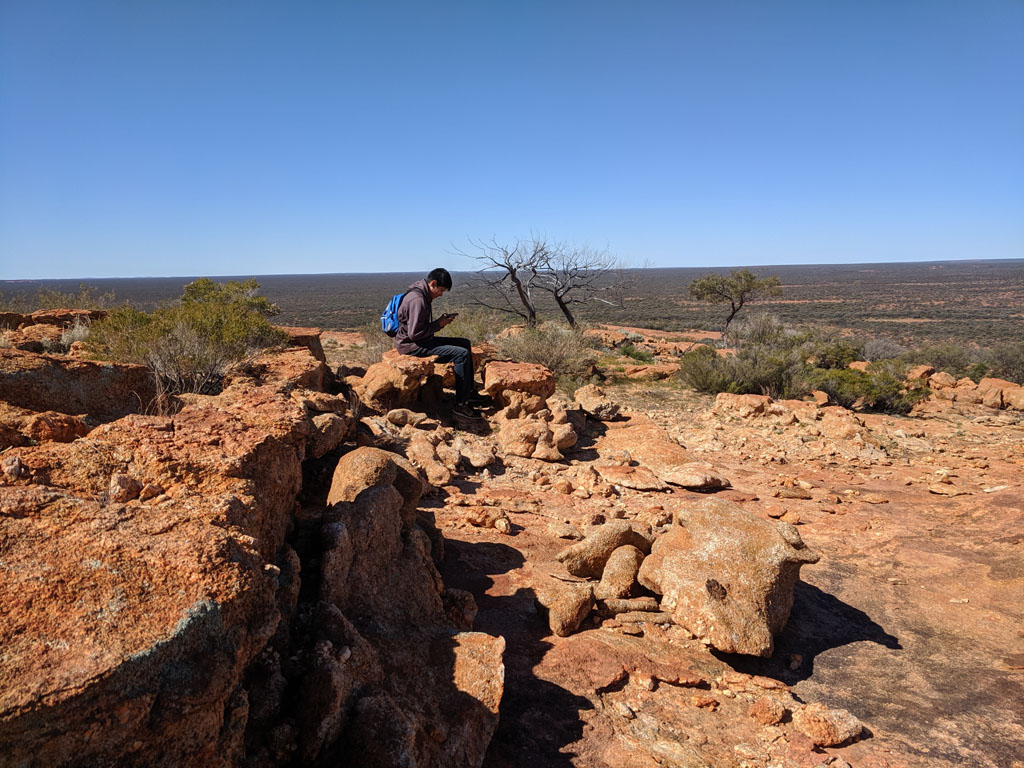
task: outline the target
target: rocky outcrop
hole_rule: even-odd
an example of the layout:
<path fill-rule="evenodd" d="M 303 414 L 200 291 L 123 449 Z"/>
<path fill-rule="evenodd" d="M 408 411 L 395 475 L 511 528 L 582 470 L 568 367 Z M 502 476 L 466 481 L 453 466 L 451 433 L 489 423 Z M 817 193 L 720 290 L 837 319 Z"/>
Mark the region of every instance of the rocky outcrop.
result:
<path fill-rule="evenodd" d="M 820 703 L 809 703 L 798 708 L 792 713 L 793 721 L 797 728 L 810 738 L 816 746 L 833 746 L 841 744 L 861 734 L 863 726 L 858 719 L 846 710 L 830 708 Z"/>
<path fill-rule="evenodd" d="M 591 384 L 578 388 L 574 394 L 574 398 L 583 410 L 596 419 L 603 421 L 614 420 L 619 414 L 620 406 L 609 398 L 604 391 L 596 385 Z"/>
<path fill-rule="evenodd" d="M 663 472 L 661 476 L 666 483 L 697 491 L 713 491 L 731 487 L 730 481 L 714 469 L 709 463 L 694 462 L 681 465 L 677 467 Z"/>
<path fill-rule="evenodd" d="M 530 413 L 542 410 L 546 405 L 547 398 L 555 392 L 555 378 L 551 371 L 543 366 L 535 364 L 495 361 L 487 363 L 484 372 L 484 389 L 502 408 L 515 409 L 517 413 Z"/>
<path fill-rule="evenodd" d="M 651 551 L 651 542 L 648 536 L 641 533 L 636 529 L 635 525 L 625 521 L 615 520 L 597 527 L 586 536 L 584 540 L 570 546 L 560 552 L 556 557 L 573 576 L 582 577 L 601 578 L 606 564 L 612 553 L 621 547 L 632 546 L 645 553 Z"/>
<path fill-rule="evenodd" d="M 662 596 L 661 609 L 671 612 L 675 621 L 720 651 L 770 657 L 774 646 L 773 636 L 785 626 L 793 601 L 793 590 L 802 565 L 817 562 L 819 556 L 805 547 L 798 532 L 791 525 L 766 521 L 747 512 L 736 504 L 716 499 L 708 499 L 687 507 L 677 517 L 677 525 L 659 538 L 641 567 L 638 578 L 642 585 Z"/>
<path fill-rule="evenodd" d="M 433 388 L 440 392 L 440 376 L 435 379 L 433 358 L 422 358 L 397 354 L 394 350 L 390 350 L 381 361 L 370 366 L 363 377 L 351 377 L 352 386 L 362 403 L 376 412 L 385 413 L 395 408 L 409 406 L 417 402 L 424 387 L 433 381 Z"/>
<path fill-rule="evenodd" d="M 4 425 L 17 420 L 16 435 L 34 434 L 41 444 L 8 448 L 0 475 L 0 540 L 5 566 L 0 573 L 6 615 L 0 633 L 0 763 L 25 766 L 116 765 L 126 766 L 347 764 L 429 766 L 479 764 L 494 728 L 502 689 L 502 639 L 466 631 L 465 610 L 456 623 L 434 562 L 441 541 L 430 516 L 417 507 L 424 482 L 416 466 L 396 454 L 365 447 L 347 452 L 334 472 L 329 503 L 296 500 L 318 493 L 302 486 L 345 441 L 351 421 L 344 398 L 322 391 L 330 376 L 308 344 L 265 357 L 228 377 L 221 395 L 182 397 L 179 411 L 165 416 L 132 414 L 151 379 L 141 368 L 84 363 L 0 349 Z"/>
<path fill-rule="evenodd" d="M 131 413 L 144 412 L 156 397 L 156 383 L 150 371 L 142 366 L 75 360 L 57 356 L 40 355 L 13 349 L 0 349 L 0 396 L 7 404 L 36 412 L 52 411 L 70 415 L 88 415 L 98 422 L 112 421 Z"/>
<path fill-rule="evenodd" d="M 623 372 L 624 376 L 629 379 L 638 380 L 661 380 L 668 379 L 677 374 L 681 367 L 678 363 L 657 363 L 631 366 L 627 366 Z"/>
<path fill-rule="evenodd" d="M 547 611 L 549 626 L 553 634 L 563 638 L 576 631 L 589 614 L 594 605 L 594 590 L 591 584 L 564 584 L 559 587 L 541 592 L 537 598 L 538 604 Z"/>
<path fill-rule="evenodd" d="M 9 405 L 0 401 L 0 450 L 15 446 L 28 445 L 43 442 L 70 442 L 79 437 L 86 436 L 92 427 L 83 416 L 70 415 L 53 411 L 38 412 Z"/>

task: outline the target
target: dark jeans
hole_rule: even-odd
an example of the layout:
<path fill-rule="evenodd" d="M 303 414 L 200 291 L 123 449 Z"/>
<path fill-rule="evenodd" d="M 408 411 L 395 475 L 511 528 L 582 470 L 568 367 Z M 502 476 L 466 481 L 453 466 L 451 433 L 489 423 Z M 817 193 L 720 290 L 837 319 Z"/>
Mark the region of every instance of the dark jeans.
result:
<path fill-rule="evenodd" d="M 470 341 L 464 338 L 450 337 L 434 337 L 423 342 L 411 354 L 418 357 L 437 356 L 437 360 L 442 363 L 453 362 L 456 381 L 456 400 L 460 403 L 464 402 L 474 390 L 474 369 Z"/>

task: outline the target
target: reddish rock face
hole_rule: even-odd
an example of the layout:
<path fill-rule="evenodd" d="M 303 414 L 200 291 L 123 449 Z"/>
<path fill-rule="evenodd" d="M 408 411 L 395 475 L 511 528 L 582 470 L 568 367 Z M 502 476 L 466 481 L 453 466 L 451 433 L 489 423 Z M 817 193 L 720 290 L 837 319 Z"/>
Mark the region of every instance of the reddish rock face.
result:
<path fill-rule="evenodd" d="M 416 401 L 420 391 L 434 372 L 433 358 L 422 358 L 400 355 L 391 349 L 381 362 L 370 366 L 363 377 L 355 381 L 354 388 L 360 399 L 365 405 L 378 412 L 385 413 L 393 408 L 410 405 Z"/>
<path fill-rule="evenodd" d="M 602 458 L 613 459 L 624 452 L 628 454 L 629 458 L 660 477 L 664 473 L 670 472 L 692 461 L 691 456 L 678 442 L 669 438 L 665 431 L 645 416 L 634 413 L 627 422 L 621 422 L 610 428 L 598 442 L 597 451 Z"/>
<path fill-rule="evenodd" d="M 326 359 L 321 342 L 321 331 L 319 328 L 284 326 L 277 326 L 279 330 L 283 331 L 288 334 L 291 344 L 295 346 L 301 346 L 307 348 L 316 360 L 326 364 Z"/>
<path fill-rule="evenodd" d="M 494 361 L 486 364 L 484 379 L 484 388 L 503 408 L 512 404 L 518 399 L 511 393 L 518 393 L 539 399 L 542 403 L 555 392 L 555 376 L 549 369 L 537 364 Z"/>
<path fill-rule="evenodd" d="M 906 377 L 907 381 L 915 384 L 920 383 L 927 382 L 928 378 L 936 372 L 934 367 L 926 365 L 920 365 L 914 367 L 909 370 Z"/>
<path fill-rule="evenodd" d="M 78 322 L 90 323 L 105 318 L 109 312 L 105 310 L 67 309 L 53 309 L 49 310 L 39 310 L 24 316 L 23 325 L 42 324 L 51 325 L 63 328 L 71 326 Z"/>
<path fill-rule="evenodd" d="M 8 333 L 7 338 L 8 344 L 17 349 L 37 353 L 42 353 L 54 349 L 60 340 L 62 333 L 61 327 L 49 324 L 22 325 L 18 330 Z"/>
<path fill-rule="evenodd" d="M 719 393 L 715 399 L 714 413 L 735 416 L 741 418 L 748 418 L 765 414 L 772 401 L 770 397 L 762 395 L 738 395 L 727 393 Z"/>
<path fill-rule="evenodd" d="M 72 416 L 52 411 L 35 414 L 27 419 L 22 430 L 25 435 L 36 442 L 71 442 L 77 437 L 84 437 L 91 429 L 80 416 Z"/>
<path fill-rule="evenodd" d="M 657 380 L 668 379 L 680 370 L 679 364 L 673 363 L 662 363 L 660 364 L 652 364 L 632 366 L 628 366 L 624 371 L 624 375 L 628 378 L 638 380 Z"/>
<path fill-rule="evenodd" d="M 931 388 L 936 389 L 948 388 L 956 386 L 956 380 L 953 376 L 946 372 L 938 372 L 928 378 L 928 383 Z"/>
<path fill-rule="evenodd" d="M 620 406 L 609 398 L 602 389 L 592 384 L 578 388 L 574 394 L 575 401 L 585 411 L 598 420 L 607 421 L 613 420 L 619 415 Z"/>
<path fill-rule="evenodd" d="M 405 458 L 372 449 L 351 452 L 338 472 L 336 505 L 297 509 L 304 459 L 315 454 L 344 406 L 322 391 L 324 366 L 307 348 L 294 348 L 264 357 L 230 377 L 221 395 L 181 397 L 181 410 L 169 416 L 118 415 L 132 368 L 75 363 L 0 349 L 2 393 L 28 405 L 0 407 L 1 428 L 22 439 L 26 430 L 45 442 L 6 450 L 0 470 L 0 586 L 6 617 L 0 628 L 0 762 L 22 765 L 279 765 L 318 761 L 327 753 L 376 759 L 378 721 L 360 717 L 370 701 L 382 701 L 410 737 L 403 760 L 410 765 L 478 765 L 493 731 L 503 687 L 502 639 L 474 633 L 454 634 L 431 555 L 441 540 L 428 518 L 418 519 L 422 481 Z M 69 444 L 46 439 L 79 436 L 81 419 L 56 410 L 30 411 L 56 402 L 109 421 Z M 297 553 L 287 537 L 297 527 Z"/>
<path fill-rule="evenodd" d="M 677 622 L 721 651 L 769 657 L 774 647 L 773 636 L 784 628 L 793 602 L 793 590 L 803 564 L 818 562 L 818 555 L 807 549 L 793 526 L 764 521 L 731 502 L 709 499 L 688 507 L 677 516 L 680 525 L 659 538 L 641 568 L 638 578 L 641 584 L 662 596 L 662 609 L 670 611 Z"/>
<path fill-rule="evenodd" d="M 605 481 L 612 485 L 643 491 L 659 491 L 667 489 L 667 484 L 660 479 L 650 470 L 642 466 L 596 465 L 594 468 Z"/>
<path fill-rule="evenodd" d="M 417 507 L 425 488 L 422 478 L 413 465 L 405 458 L 395 453 L 371 447 L 359 447 L 343 456 L 336 466 L 327 500 L 328 506 L 343 502 L 353 502 L 359 494 L 371 486 L 393 485 L 402 497 L 402 518 L 407 528 L 415 520 Z"/>
<path fill-rule="evenodd" d="M 47 411 L 40 413 L 10 405 L 0 400 L 0 450 L 15 446 L 29 445 L 35 442 L 70 442 L 87 434 L 91 428 L 82 417 Z"/>
<path fill-rule="evenodd" d="M 151 371 L 141 366 L 85 361 L 39 355 L 13 349 L 0 349 L 0 392 L 4 401 L 12 405 L 38 412 L 51 411 L 72 415 L 87 414 L 100 421 L 111 421 L 127 414 L 143 412 L 156 397 L 155 383 Z"/>

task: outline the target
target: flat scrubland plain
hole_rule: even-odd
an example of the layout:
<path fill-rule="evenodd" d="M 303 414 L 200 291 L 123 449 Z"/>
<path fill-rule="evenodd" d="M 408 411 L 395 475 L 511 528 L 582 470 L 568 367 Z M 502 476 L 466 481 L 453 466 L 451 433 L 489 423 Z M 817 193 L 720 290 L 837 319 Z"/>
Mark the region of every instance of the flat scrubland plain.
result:
<path fill-rule="evenodd" d="M 942 262 L 832 265 L 767 266 L 751 268 L 761 276 L 778 275 L 784 288 L 781 298 L 752 305 L 749 311 L 769 311 L 787 324 L 830 326 L 905 343 L 948 341 L 989 345 L 1011 342 L 1024 337 L 1024 259 Z M 276 322 L 346 331 L 374 323 L 389 298 L 423 275 L 419 273 L 376 273 L 370 274 L 280 275 L 240 275 L 230 279 L 256 278 L 264 294 L 282 308 Z M 724 310 L 690 299 L 686 287 L 697 277 L 710 271 L 726 273 L 732 268 L 665 268 L 627 271 L 630 284 L 619 307 L 593 302 L 575 307 L 580 322 L 609 323 L 663 330 L 718 329 L 725 317 Z M 8 304 L 19 294 L 33 295 L 39 288 L 75 293 L 84 284 L 98 294 L 114 293 L 114 303 L 130 302 L 145 310 L 180 296 L 184 285 L 196 278 L 75 279 L 54 281 L 0 281 L 0 304 Z M 455 288 L 443 301 L 444 309 L 472 307 L 475 300 L 488 295 L 474 285 L 475 273 L 454 273 Z M 562 319 L 553 303 L 539 302 L 542 319 Z"/>

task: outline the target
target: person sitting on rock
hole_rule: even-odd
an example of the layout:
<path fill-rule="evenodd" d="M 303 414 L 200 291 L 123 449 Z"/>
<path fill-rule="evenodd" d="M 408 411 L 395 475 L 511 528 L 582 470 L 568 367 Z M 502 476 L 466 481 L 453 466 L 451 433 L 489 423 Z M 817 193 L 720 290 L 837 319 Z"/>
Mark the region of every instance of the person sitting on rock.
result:
<path fill-rule="evenodd" d="M 395 348 L 400 354 L 421 357 L 436 356 L 438 362 L 454 362 L 456 385 L 456 403 L 454 414 L 472 419 L 478 416 L 474 406 L 486 404 L 486 399 L 475 391 L 473 361 L 470 341 L 464 338 L 434 336 L 436 332 L 450 324 L 459 313 L 447 313 L 434 321 L 432 315 L 432 302 L 452 288 L 452 277 L 445 268 L 435 268 L 423 279 L 409 286 L 400 303 L 397 315 L 399 326 L 395 340 Z"/>

